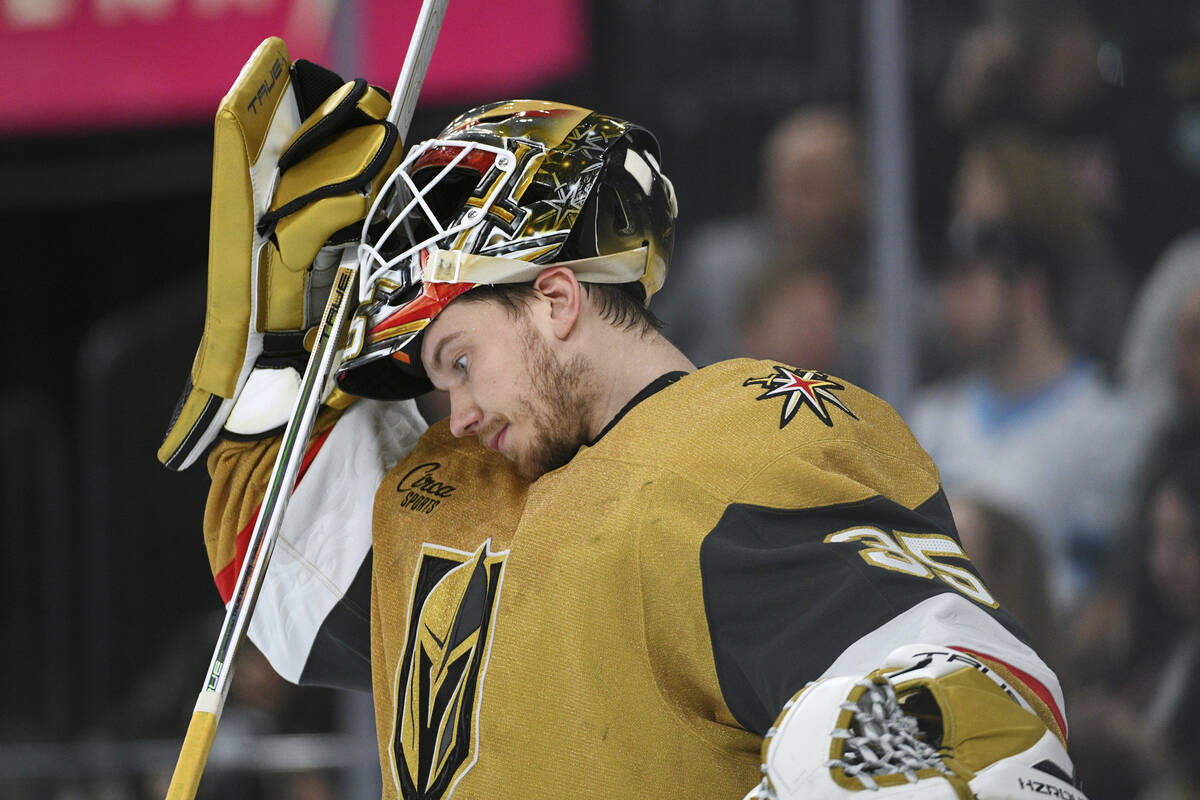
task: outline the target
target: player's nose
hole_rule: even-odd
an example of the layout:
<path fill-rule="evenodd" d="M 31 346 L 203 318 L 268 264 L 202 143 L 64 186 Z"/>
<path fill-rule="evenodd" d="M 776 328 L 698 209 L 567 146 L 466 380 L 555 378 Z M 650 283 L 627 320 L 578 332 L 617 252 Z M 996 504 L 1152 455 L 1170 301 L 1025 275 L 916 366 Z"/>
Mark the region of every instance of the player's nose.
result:
<path fill-rule="evenodd" d="M 463 437 L 475 435 L 483 416 L 482 412 L 466 392 L 458 389 L 450 389 L 450 426 L 452 434 L 456 437 Z"/>

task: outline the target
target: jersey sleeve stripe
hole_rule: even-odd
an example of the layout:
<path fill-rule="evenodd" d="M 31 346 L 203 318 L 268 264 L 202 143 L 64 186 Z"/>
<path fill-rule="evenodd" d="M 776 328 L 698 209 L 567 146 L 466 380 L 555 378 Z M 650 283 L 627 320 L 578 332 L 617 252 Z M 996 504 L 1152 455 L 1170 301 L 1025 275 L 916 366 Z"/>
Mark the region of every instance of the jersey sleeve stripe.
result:
<path fill-rule="evenodd" d="M 1028 693 L 1024 693 L 1038 715 L 1065 746 L 1067 741 L 1067 724 L 1061 708 L 1050 689 L 1031 674 L 1005 661 L 987 653 L 960 646 L 950 645 L 950 648 L 967 654 L 984 661 L 990 667 L 1006 677 L 1012 675 L 1011 683 L 1018 687 L 1023 686 L 1034 695 L 1037 702 L 1032 702 L 1033 698 L 1028 698 Z"/>
<path fill-rule="evenodd" d="M 882 657 L 898 647 L 914 643 L 936 644 L 971 654 L 983 653 L 993 662 L 1006 668 L 1046 702 L 1058 721 L 1064 704 L 1062 691 L 1054 674 L 1029 645 L 1017 638 L 994 618 L 967 599 L 951 593 L 945 593 L 916 605 L 854 642 L 824 671 L 822 677 L 862 674 L 877 668 Z"/>
<path fill-rule="evenodd" d="M 213 578 L 223 603 L 228 604 L 231 598 L 248 549 L 249 542 L 261 510 L 261 505 L 238 535 L 235 546 L 235 555 L 232 561 L 219 571 Z M 328 437 L 331 429 L 317 436 L 307 449 L 298 471 L 297 486 L 304 477 L 309 467 Z"/>

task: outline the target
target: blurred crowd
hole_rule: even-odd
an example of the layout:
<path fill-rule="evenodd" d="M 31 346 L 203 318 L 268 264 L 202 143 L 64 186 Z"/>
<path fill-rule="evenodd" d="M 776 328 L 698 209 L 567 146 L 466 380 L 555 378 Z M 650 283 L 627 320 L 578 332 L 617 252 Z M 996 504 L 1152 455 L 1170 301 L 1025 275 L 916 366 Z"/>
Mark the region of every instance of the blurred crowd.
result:
<path fill-rule="evenodd" d="M 1200 743 L 1188 734 L 1190 711 L 1200 707 L 1200 218 L 1191 213 L 1200 134 L 1200 48 L 1150 53 L 1120 38 L 1107 4 L 1010 0 L 982 3 L 980 18 L 954 37 L 920 123 L 917 161 L 925 176 L 945 175 L 938 198 L 920 198 L 919 377 L 903 414 L 940 469 L 965 548 L 995 592 L 1024 624 L 1033 643 L 1063 678 L 1076 760 L 1090 799 L 1200 797 Z M 699 364 L 740 355 L 771 358 L 871 386 L 875 307 L 888 299 L 871 296 L 866 235 L 871 202 L 862 125 L 853 102 L 807 104 L 778 120 L 761 150 L 760 204 L 742 216 L 714 220 L 682 237 L 659 310 L 670 336 Z M 1196 39 L 1200 18 L 1181 3 L 1161 17 Z"/>

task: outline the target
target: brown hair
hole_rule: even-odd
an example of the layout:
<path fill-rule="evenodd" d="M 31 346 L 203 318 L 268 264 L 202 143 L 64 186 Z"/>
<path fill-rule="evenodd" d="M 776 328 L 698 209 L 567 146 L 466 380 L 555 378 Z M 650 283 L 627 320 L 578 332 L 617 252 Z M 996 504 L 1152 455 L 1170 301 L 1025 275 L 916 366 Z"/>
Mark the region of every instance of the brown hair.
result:
<path fill-rule="evenodd" d="M 642 335 L 661 330 L 663 323 L 646 306 L 638 295 L 642 292 L 640 284 L 613 284 L 581 283 L 585 293 L 596 309 L 600 318 L 619 328 L 636 331 Z M 537 293 L 532 282 L 479 285 L 459 297 L 457 301 L 476 301 L 495 300 L 505 307 L 515 318 Z"/>

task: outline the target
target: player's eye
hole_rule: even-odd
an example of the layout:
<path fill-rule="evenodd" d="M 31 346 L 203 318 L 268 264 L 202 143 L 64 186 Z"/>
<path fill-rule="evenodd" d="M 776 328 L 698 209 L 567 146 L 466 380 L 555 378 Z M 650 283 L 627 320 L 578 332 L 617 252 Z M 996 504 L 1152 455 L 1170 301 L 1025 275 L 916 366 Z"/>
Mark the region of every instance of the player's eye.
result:
<path fill-rule="evenodd" d="M 467 370 L 467 358 L 465 354 L 455 359 L 452 365 L 455 371 L 466 374 Z"/>

